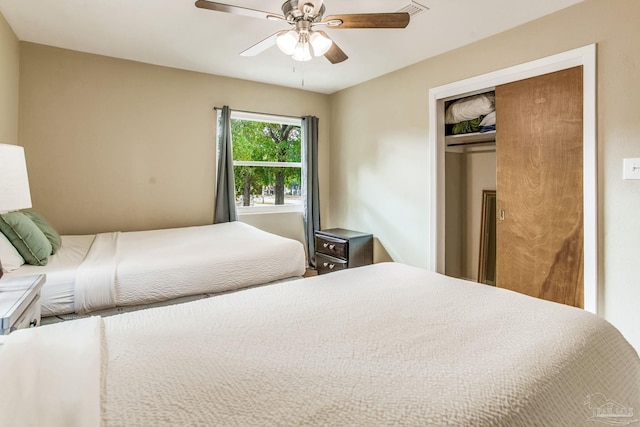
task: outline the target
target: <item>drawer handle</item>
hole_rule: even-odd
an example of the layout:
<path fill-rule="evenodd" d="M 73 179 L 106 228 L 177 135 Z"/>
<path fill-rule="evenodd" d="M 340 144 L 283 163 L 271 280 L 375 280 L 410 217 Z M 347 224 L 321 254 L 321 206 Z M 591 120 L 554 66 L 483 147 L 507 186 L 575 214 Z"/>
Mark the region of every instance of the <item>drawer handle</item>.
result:
<path fill-rule="evenodd" d="M 334 269 L 335 265 L 336 264 L 329 264 L 328 262 L 324 262 L 323 265 L 323 267 L 329 267 L 330 270 Z"/>
<path fill-rule="evenodd" d="M 324 243 L 323 246 L 324 248 L 328 248 L 332 250 L 335 248 L 335 244 Z"/>

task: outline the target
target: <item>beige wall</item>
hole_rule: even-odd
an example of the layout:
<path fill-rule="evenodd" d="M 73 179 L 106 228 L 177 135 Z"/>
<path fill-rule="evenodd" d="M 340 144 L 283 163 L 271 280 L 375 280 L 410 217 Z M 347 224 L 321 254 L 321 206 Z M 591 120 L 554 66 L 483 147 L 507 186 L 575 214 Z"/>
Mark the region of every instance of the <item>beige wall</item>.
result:
<path fill-rule="evenodd" d="M 622 181 L 622 158 L 640 156 L 640 101 L 640 49 L 640 3 L 636 0 L 588 0 L 578 5 L 514 29 L 337 93 L 331 96 L 331 211 L 328 225 L 373 232 L 394 260 L 427 267 L 430 187 L 429 183 L 428 92 L 431 88 L 593 43 L 598 45 L 598 147 L 601 283 L 604 292 L 602 312 L 640 351 L 640 296 L 638 255 L 640 251 L 640 228 L 637 220 L 640 209 L 640 181 Z"/>
<path fill-rule="evenodd" d="M 302 212 L 285 212 L 281 213 L 259 213 L 239 214 L 239 221 L 249 224 L 255 227 L 274 234 L 300 241 L 304 245 L 306 250 L 303 216 Z"/>
<path fill-rule="evenodd" d="M 477 152 L 467 154 L 466 195 L 466 240 L 464 259 L 464 277 L 473 280 L 477 280 L 480 245 L 482 213 L 483 190 L 496 190 L 496 152 Z"/>
<path fill-rule="evenodd" d="M 18 127 L 19 75 L 19 44 L 18 40 L 2 14 L 0 12 L 0 143 L 18 144 Z"/>
<path fill-rule="evenodd" d="M 63 234 L 93 233 L 111 230 L 135 230 L 206 224 L 212 222 L 215 175 L 215 137 L 216 115 L 212 107 L 226 105 L 235 109 L 294 116 L 314 115 L 320 118 L 320 183 L 328 176 L 329 99 L 326 95 L 122 60 L 21 42 L 20 47 L 20 143 L 26 149 L 34 206 Z M 328 209 L 328 182 L 321 194 L 324 211 Z M 292 234 L 300 233 L 296 228 L 284 232 Z M 271 224 L 282 230 L 283 224 Z M 289 227 L 299 226 L 288 220 Z M 277 223 L 278 217 L 269 217 Z"/>
<path fill-rule="evenodd" d="M 470 152 L 465 154 L 449 152 L 445 153 L 445 193 L 446 212 L 445 272 L 448 275 L 477 281 L 478 271 L 483 194 L 483 190 L 496 190 L 496 155 L 495 151 L 488 150 L 479 152 Z"/>

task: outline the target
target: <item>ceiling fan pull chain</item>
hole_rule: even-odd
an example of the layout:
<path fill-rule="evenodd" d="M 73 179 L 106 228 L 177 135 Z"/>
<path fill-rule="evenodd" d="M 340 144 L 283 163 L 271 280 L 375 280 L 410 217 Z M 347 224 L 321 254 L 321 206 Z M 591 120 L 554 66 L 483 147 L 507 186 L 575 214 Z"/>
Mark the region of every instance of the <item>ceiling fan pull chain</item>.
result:
<path fill-rule="evenodd" d="M 301 83 L 301 87 L 305 87 L 304 72 L 303 64 L 301 61 L 300 63 Z M 298 64 L 298 61 L 295 61 L 292 57 L 292 63 L 293 71 L 294 75 L 297 71 L 296 65 Z"/>
<path fill-rule="evenodd" d="M 301 87 L 304 87 L 305 85 L 305 63 L 302 63 L 299 65 L 301 77 Z"/>

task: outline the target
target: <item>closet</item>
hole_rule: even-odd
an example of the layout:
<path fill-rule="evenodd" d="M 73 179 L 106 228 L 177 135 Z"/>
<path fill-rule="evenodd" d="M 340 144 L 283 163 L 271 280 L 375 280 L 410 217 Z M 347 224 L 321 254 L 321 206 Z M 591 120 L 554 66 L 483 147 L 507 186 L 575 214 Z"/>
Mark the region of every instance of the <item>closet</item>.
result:
<path fill-rule="evenodd" d="M 445 136 L 445 274 L 475 280 L 486 264 L 479 268 L 481 242 L 489 229 L 495 232 L 495 266 L 495 282 L 488 280 L 484 282 L 533 296 L 583 308 L 584 231 L 583 226 L 583 75 L 580 66 L 494 87 L 488 94 L 495 98 L 496 132 L 487 134 L 474 132 L 460 136 Z M 488 208 L 482 206 L 487 190 L 495 190 L 496 199 L 491 221 L 481 221 Z M 445 108 L 460 100 L 454 99 L 446 103 Z M 484 243 L 484 250 L 491 246 Z"/>
<path fill-rule="evenodd" d="M 496 191 L 496 169 L 495 90 L 483 93 L 451 100 L 445 103 L 445 176 L 446 205 L 445 212 L 446 238 L 445 274 L 456 277 L 479 281 L 481 246 L 481 241 L 495 240 L 495 225 L 493 235 L 482 236 L 484 194 L 488 191 Z M 495 249 L 492 254 L 486 253 L 484 259 L 493 263 L 494 267 L 488 270 L 495 271 Z M 494 275 L 481 281 L 490 285 L 496 284 Z M 485 216 L 486 225 L 494 225 L 496 220 Z"/>

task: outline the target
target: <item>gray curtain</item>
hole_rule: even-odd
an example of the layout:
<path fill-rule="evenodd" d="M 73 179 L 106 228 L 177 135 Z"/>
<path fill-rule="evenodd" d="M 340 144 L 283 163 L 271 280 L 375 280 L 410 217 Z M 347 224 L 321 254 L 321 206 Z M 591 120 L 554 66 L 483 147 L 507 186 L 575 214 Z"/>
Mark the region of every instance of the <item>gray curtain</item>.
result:
<path fill-rule="evenodd" d="M 236 221 L 237 217 L 235 201 L 235 193 L 233 163 L 233 156 L 231 132 L 231 110 L 227 105 L 222 108 L 219 130 L 218 145 L 218 155 L 216 192 L 214 214 L 214 223 L 220 223 Z"/>
<path fill-rule="evenodd" d="M 304 209 L 304 223 L 309 263 L 310 267 L 316 267 L 315 252 L 315 232 L 320 229 L 320 215 L 318 173 L 318 126 L 319 118 L 312 116 L 303 116 L 302 121 L 302 181 Z"/>

